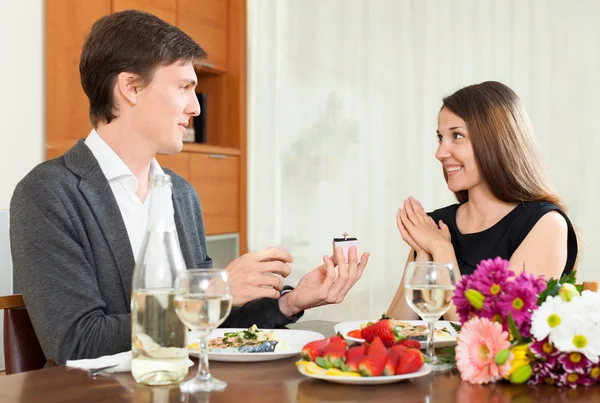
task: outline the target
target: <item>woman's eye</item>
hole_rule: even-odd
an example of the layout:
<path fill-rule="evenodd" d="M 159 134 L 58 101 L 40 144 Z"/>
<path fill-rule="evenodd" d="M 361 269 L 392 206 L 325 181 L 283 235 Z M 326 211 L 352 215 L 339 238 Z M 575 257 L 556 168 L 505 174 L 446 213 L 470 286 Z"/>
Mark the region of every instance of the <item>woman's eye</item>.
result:
<path fill-rule="evenodd" d="M 455 139 L 458 139 L 465 138 L 465 134 L 464 136 L 463 134 L 458 132 L 454 132 L 453 134 Z"/>
<path fill-rule="evenodd" d="M 439 133 L 437 136 L 437 140 L 439 144 L 440 143 L 442 142 L 442 137 Z"/>

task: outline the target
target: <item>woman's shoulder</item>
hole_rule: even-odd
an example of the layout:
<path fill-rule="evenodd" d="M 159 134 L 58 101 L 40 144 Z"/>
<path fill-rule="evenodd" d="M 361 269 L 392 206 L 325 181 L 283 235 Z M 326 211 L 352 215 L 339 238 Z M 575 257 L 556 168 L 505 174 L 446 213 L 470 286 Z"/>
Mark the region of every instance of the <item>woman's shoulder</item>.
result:
<path fill-rule="evenodd" d="M 441 208 L 437 209 L 430 213 L 429 214 L 436 222 L 440 220 L 444 221 L 446 223 L 453 222 L 455 219 L 457 210 L 460 205 L 461 204 L 457 203 Z"/>

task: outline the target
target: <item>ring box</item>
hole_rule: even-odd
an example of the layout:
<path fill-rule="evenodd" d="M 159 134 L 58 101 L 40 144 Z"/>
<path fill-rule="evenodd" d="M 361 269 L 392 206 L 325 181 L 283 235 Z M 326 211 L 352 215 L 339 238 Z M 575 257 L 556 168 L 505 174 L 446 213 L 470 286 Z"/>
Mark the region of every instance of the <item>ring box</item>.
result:
<path fill-rule="evenodd" d="M 342 248 L 345 259 L 346 265 L 348 262 L 348 258 L 349 250 L 352 246 L 356 247 L 358 262 L 360 264 L 360 257 L 359 244 L 357 238 L 348 238 L 347 233 L 343 233 L 343 238 L 333 238 L 333 258 L 334 264 L 338 264 L 337 260 L 336 262 L 335 249 L 338 247 Z"/>

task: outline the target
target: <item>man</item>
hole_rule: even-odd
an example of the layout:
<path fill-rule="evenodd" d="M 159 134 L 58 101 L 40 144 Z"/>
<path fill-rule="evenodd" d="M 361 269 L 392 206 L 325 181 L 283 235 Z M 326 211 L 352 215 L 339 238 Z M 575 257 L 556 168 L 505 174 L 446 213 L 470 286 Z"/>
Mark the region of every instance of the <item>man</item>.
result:
<path fill-rule="evenodd" d="M 197 79 L 193 65 L 206 56 L 204 51 L 189 37 L 177 28 L 147 13 L 130 10 L 103 17 L 95 23 L 84 45 L 80 62 L 81 83 L 90 101 L 90 117 L 94 130 L 61 157 L 38 165 L 18 185 L 11 201 L 11 243 L 15 270 L 34 328 L 47 359 L 62 364 L 68 359 L 92 358 L 129 350 L 131 346 L 131 318 L 130 311 L 131 277 L 147 223 L 149 175 L 164 172 L 172 176 L 175 218 L 180 244 L 188 268 L 211 267 L 212 262 L 207 254 L 204 226 L 198 196 L 191 185 L 173 172 L 161 168 L 154 158 L 157 153 L 173 154 L 182 151 L 182 138 L 189 118 L 201 113 L 194 91 Z M 292 258 L 286 251 L 275 248 L 243 255 L 228 266 L 236 306 L 223 327 L 245 327 L 256 323 L 260 327 L 283 326 L 298 319 L 305 309 L 325 304 L 341 302 L 348 291 L 361 276 L 368 259 L 367 253 L 360 260 L 353 249 L 347 265 L 340 250 L 336 251 L 337 268 L 327 256 L 323 264 L 302 278 L 295 289 L 283 286 L 280 276 L 287 277 Z"/>

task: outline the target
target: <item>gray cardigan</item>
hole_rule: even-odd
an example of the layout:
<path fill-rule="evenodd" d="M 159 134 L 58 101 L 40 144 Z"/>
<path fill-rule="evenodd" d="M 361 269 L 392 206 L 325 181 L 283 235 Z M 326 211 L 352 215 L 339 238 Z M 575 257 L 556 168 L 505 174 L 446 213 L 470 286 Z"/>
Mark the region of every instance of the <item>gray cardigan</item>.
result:
<path fill-rule="evenodd" d="M 11 215 L 10 230 L 12 256 L 17 279 L 36 333 L 47 359 L 63 365 L 67 359 L 93 358 L 129 350 L 131 346 L 130 300 L 135 262 L 125 225 L 110 186 L 89 148 L 81 140 L 62 156 L 39 164 L 17 185 L 11 201 L 10 211 Z M 192 184 L 166 168 L 165 173 L 172 175 L 175 220 L 182 252 L 188 268 L 211 268 L 212 262 L 206 251 L 206 239 L 200 203 Z M 287 317 L 280 312 L 277 300 L 259 299 L 233 309 L 224 327 L 247 327 L 255 323 L 263 328 L 282 326 L 298 319 Z"/>

